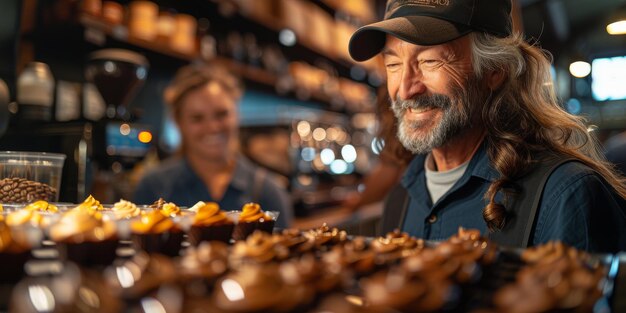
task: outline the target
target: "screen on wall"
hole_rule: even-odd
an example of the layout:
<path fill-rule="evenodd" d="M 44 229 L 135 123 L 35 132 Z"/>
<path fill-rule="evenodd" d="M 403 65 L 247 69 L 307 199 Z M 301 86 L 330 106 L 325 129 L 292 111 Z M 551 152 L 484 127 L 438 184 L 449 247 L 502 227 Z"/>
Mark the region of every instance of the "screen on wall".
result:
<path fill-rule="evenodd" d="M 598 101 L 619 100 L 626 99 L 626 56 L 620 56 L 622 57 L 600 58 L 594 59 L 592 62 L 592 94 L 594 99 Z"/>

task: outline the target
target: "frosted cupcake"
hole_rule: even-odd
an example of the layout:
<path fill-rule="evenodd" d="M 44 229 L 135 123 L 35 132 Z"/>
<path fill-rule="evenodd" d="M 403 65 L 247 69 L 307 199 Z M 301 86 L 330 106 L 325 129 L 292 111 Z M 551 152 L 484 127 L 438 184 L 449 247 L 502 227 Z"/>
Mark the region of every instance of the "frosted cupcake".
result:
<path fill-rule="evenodd" d="M 218 204 L 214 202 L 210 202 L 206 203 L 201 201 L 188 210 L 195 212 L 189 233 L 189 239 L 192 244 L 197 245 L 203 241 L 220 241 L 225 243 L 229 243 L 235 226 L 234 222 L 222 211 L 220 209 Z"/>
<path fill-rule="evenodd" d="M 159 253 L 171 256 L 178 256 L 183 238 L 183 232 L 174 222 L 170 217 L 166 215 L 160 210 L 152 210 L 142 215 L 131 222 L 131 237 L 136 248 L 143 250 L 149 253 Z"/>
<path fill-rule="evenodd" d="M 258 230 L 269 233 L 272 233 L 275 222 L 279 212 L 266 212 L 262 211 L 260 205 L 256 203 L 246 203 L 243 207 L 233 234 L 233 238 L 236 240 L 243 240 L 256 230 Z"/>
<path fill-rule="evenodd" d="M 63 214 L 59 221 L 50 227 L 50 238 L 58 245 L 60 257 L 66 259 L 73 261 L 79 264 L 88 266 L 93 265 L 110 265 L 116 256 L 115 252 L 118 245 L 118 240 L 116 227 L 114 222 L 103 220 L 101 212 L 78 209 L 76 210 L 71 210 Z"/>

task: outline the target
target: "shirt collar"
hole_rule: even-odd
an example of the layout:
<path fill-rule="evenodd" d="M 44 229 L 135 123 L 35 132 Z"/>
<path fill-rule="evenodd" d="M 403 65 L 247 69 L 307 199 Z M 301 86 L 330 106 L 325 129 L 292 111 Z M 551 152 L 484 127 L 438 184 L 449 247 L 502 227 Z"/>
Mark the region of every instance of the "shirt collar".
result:
<path fill-rule="evenodd" d="M 241 155 L 240 154 L 237 158 L 234 172 L 231 181 L 229 185 L 238 190 L 243 191 L 248 190 L 253 182 L 255 167 L 248 159 Z M 184 165 L 187 170 L 181 173 L 186 180 L 197 181 L 201 181 L 200 177 L 194 171 L 186 158 L 183 158 L 184 162 Z"/>
<path fill-rule="evenodd" d="M 499 176 L 498 172 L 492 166 L 487 153 L 487 144 L 484 140 L 470 161 L 464 175 L 469 175 L 483 179 L 491 182 L 497 179 Z M 416 181 L 425 171 L 424 166 L 427 155 L 417 155 L 409 164 L 405 173 L 400 183 L 407 189 L 416 182 Z"/>

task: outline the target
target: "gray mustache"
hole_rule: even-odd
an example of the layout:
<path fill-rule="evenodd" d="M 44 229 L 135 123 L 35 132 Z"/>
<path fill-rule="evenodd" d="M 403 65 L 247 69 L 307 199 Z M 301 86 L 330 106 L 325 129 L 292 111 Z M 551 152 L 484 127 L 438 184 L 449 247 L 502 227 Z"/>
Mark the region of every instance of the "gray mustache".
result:
<path fill-rule="evenodd" d="M 422 96 L 412 99 L 408 99 L 404 100 L 398 98 L 392 101 L 392 109 L 397 116 L 405 111 L 409 109 L 429 109 L 438 108 L 445 109 L 451 106 L 452 104 L 450 97 L 444 95 L 438 94 L 433 94 L 435 95 Z"/>

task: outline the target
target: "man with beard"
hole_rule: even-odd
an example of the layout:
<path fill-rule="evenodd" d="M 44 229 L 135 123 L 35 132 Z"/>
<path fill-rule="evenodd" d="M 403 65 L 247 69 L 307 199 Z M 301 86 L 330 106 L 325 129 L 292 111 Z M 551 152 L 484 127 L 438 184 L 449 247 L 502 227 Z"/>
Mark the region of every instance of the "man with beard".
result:
<path fill-rule="evenodd" d="M 522 36 L 511 31 L 510 0 L 485 1 L 469 0 L 389 0 L 383 21 L 364 26 L 352 36 L 349 47 L 351 55 L 356 61 L 364 61 L 380 53 L 383 57 L 387 73 L 387 88 L 398 125 L 398 138 L 406 148 L 416 155 L 409 165 L 398 189 L 391 193 L 383 218 L 383 232 L 398 228 L 415 236 L 432 240 L 442 240 L 457 232 L 458 227 L 475 228 L 504 245 L 523 247 L 558 240 L 587 251 L 610 252 L 626 250 L 626 188 L 623 177 L 619 176 L 602 157 L 595 138 L 588 132 L 583 120 L 564 111 L 558 103 L 550 82 L 550 60 L 542 50 L 525 42 Z"/>

